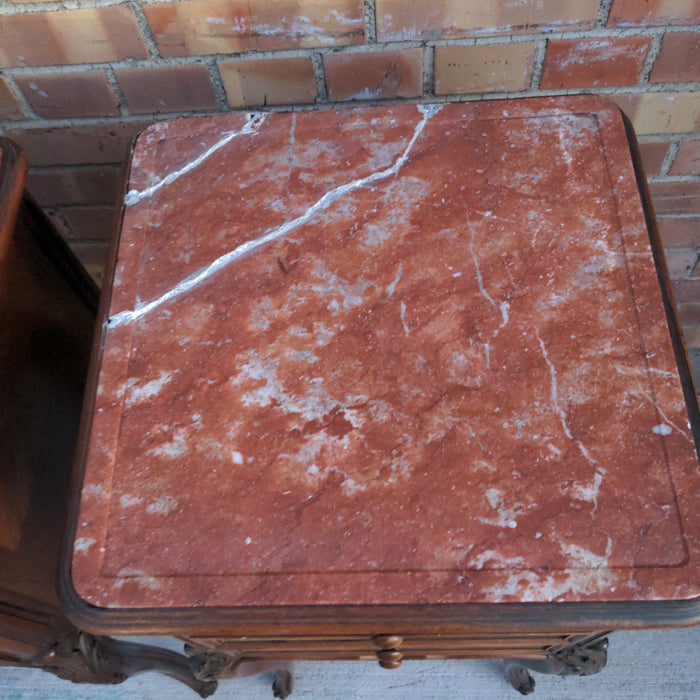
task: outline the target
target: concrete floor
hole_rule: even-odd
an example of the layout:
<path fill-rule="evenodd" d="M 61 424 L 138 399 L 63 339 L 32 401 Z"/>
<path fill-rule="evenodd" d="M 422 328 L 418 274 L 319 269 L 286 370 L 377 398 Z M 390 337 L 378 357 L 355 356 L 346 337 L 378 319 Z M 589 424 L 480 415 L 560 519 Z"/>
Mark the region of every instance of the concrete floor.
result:
<path fill-rule="evenodd" d="M 608 666 L 599 674 L 585 678 L 565 678 L 535 674 L 537 685 L 534 700 L 700 700 L 700 626 L 688 629 L 618 632 L 610 638 Z M 407 662 L 397 671 L 385 671 L 372 662 L 297 662 L 294 666 L 295 687 L 290 699 L 337 700 L 470 700 L 515 700 L 521 696 L 505 682 L 501 661 L 441 661 Z M 78 686 L 37 670 L 0 668 L 0 700 L 69 698 L 99 700 L 184 700 L 198 698 L 194 692 L 168 678 L 154 674 L 145 674 L 132 678 L 118 686 Z M 222 682 L 214 698 L 236 698 L 248 700 L 272 700 L 271 675 Z"/>

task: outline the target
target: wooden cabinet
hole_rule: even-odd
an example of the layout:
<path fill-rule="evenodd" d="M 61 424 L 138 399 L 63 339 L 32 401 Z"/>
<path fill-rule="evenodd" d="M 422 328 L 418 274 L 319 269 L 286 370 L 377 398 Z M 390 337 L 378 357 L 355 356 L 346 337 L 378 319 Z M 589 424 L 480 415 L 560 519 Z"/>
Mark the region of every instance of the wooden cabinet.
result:
<path fill-rule="evenodd" d="M 40 668 L 75 682 L 118 683 L 138 671 L 160 669 L 178 678 L 205 696 L 214 690 L 215 684 L 194 679 L 187 658 L 169 651 L 116 641 L 84 632 L 70 622 L 58 597 L 58 579 L 67 525 L 74 457 L 98 303 L 97 288 L 38 207 L 24 192 L 26 160 L 20 149 L 8 139 L 0 138 L 0 611 L 0 665 Z"/>
<path fill-rule="evenodd" d="M 9 140 L 0 138 L 0 367 L 0 457 L 3 466 L 0 475 L 0 658 L 6 663 L 42 665 L 59 626 L 69 624 L 62 612 L 57 593 L 58 566 L 67 519 L 71 473 L 97 307 L 97 291 L 39 209 L 23 194 L 27 162 L 22 152 Z"/>

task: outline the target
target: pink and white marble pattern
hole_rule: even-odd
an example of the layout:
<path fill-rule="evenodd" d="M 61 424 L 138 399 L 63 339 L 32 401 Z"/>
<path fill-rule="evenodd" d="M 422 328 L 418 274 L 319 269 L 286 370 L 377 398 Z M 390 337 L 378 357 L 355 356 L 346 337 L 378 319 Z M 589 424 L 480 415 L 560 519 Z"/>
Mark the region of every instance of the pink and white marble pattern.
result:
<path fill-rule="evenodd" d="M 621 117 L 615 106 L 595 97 L 569 97 L 442 105 L 403 105 L 329 111 L 217 116 L 162 122 L 144 131 L 135 146 L 102 354 L 73 562 L 73 581 L 79 595 L 94 606 L 121 608 L 268 605 L 665 600 L 696 598 L 700 584 L 700 473 Z"/>

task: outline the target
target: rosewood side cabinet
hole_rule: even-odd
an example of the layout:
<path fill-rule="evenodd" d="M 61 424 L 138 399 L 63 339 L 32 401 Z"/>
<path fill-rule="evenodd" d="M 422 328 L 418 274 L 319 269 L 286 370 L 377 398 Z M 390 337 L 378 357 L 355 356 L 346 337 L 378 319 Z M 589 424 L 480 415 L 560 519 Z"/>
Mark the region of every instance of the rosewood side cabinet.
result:
<path fill-rule="evenodd" d="M 616 106 L 593 96 L 443 104 L 407 104 L 331 110 L 222 115 L 159 122 L 142 133 L 133 146 L 120 227 L 104 291 L 82 422 L 72 531 L 64 560 L 61 591 L 66 612 L 79 628 L 98 635 L 168 634 L 186 638 L 194 673 L 205 681 L 289 659 L 376 659 L 387 669 L 411 659 L 506 657 L 547 664 L 555 672 L 591 673 L 604 665 L 606 632 L 700 622 L 700 484 L 697 401 L 632 131 Z M 512 678 L 527 692 L 527 674 L 515 667 Z M 280 672 L 275 691 L 283 697 L 289 690 Z"/>

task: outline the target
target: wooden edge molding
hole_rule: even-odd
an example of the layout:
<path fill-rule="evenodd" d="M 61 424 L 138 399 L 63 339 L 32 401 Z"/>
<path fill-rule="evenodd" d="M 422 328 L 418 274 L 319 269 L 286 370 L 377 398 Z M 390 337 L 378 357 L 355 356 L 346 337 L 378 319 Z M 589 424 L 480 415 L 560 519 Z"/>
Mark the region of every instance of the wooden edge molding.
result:
<path fill-rule="evenodd" d="M 4 258 L 10 243 L 16 217 L 24 191 L 27 172 L 27 159 L 26 155 L 19 145 L 7 138 L 0 136 L 0 262 Z"/>

